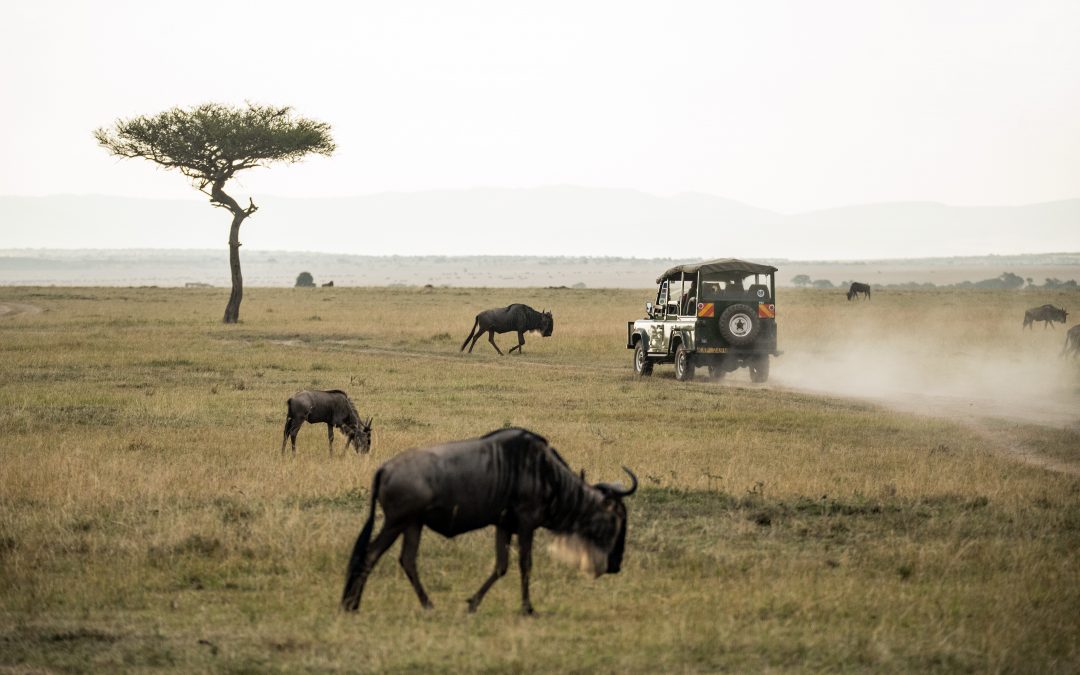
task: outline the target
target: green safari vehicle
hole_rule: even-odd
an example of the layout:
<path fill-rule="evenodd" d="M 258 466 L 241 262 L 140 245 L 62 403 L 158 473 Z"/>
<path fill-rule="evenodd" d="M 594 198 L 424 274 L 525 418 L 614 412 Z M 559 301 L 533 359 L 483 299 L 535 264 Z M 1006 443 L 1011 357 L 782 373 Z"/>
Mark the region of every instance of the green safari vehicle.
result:
<path fill-rule="evenodd" d="M 655 301 L 646 303 L 646 318 L 627 322 L 627 348 L 634 350 L 633 364 L 636 374 L 643 376 L 651 375 L 655 363 L 674 363 L 676 380 L 692 380 L 697 368 L 707 368 L 711 377 L 718 378 L 741 367 L 748 367 L 752 382 L 767 382 L 770 356 L 778 356 L 775 299 L 775 267 L 736 259 L 718 259 L 704 262 L 678 265 L 667 270 L 655 281 L 659 284 Z"/>

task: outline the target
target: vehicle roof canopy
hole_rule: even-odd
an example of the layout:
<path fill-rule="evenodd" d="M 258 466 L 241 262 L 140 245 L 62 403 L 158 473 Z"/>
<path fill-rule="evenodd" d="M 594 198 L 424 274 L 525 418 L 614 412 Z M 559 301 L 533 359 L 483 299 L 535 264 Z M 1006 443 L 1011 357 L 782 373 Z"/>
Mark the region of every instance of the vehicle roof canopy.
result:
<path fill-rule="evenodd" d="M 657 278 L 657 284 L 666 279 L 678 278 L 681 273 L 694 274 L 700 271 L 707 274 L 714 273 L 768 274 L 776 272 L 777 268 L 772 266 L 730 258 L 677 265 L 669 269 Z"/>

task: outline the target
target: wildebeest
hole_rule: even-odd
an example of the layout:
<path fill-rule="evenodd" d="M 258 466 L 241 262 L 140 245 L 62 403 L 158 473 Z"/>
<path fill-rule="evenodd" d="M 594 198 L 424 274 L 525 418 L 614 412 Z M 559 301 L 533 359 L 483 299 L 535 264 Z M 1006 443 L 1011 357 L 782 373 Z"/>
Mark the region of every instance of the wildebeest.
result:
<path fill-rule="evenodd" d="M 1069 329 L 1066 334 L 1065 343 L 1061 356 L 1071 353 L 1074 358 L 1080 355 L 1080 323 Z"/>
<path fill-rule="evenodd" d="M 486 310 L 476 315 L 473 327 L 459 351 L 463 351 L 468 344 L 470 354 L 476 342 L 486 331 L 489 336 L 489 341 L 499 354 L 503 354 L 494 340 L 494 334 L 516 331 L 518 335 L 518 344 L 507 351 L 511 354 L 516 348 L 519 352 L 524 344 L 524 333 L 528 331 L 539 331 L 543 337 L 551 336 L 553 329 L 553 317 L 549 311 L 538 312 L 527 305 L 514 303 L 506 307 Z"/>
<path fill-rule="evenodd" d="M 850 301 L 855 298 L 861 293 L 865 295 L 865 298 L 869 300 L 871 296 L 871 289 L 869 284 L 858 282 L 852 282 L 847 293 L 847 299 Z"/>
<path fill-rule="evenodd" d="M 287 402 L 287 417 L 285 423 L 281 452 L 284 453 L 287 440 L 291 437 L 293 453 L 296 451 L 296 438 L 299 430 L 304 422 L 327 424 L 330 454 L 333 455 L 334 427 L 340 428 L 347 436 L 346 451 L 351 443 L 358 453 L 370 451 L 372 418 L 361 420 L 352 402 L 346 393 L 340 390 L 306 390 L 295 393 Z"/>
<path fill-rule="evenodd" d="M 468 601 L 468 611 L 475 612 L 488 589 L 507 572 L 511 535 L 518 535 L 523 614 L 534 612 L 529 597 L 529 579 L 534 531 L 540 527 L 553 531 L 566 548 L 575 550 L 581 567 L 595 576 L 619 572 L 624 551 L 627 519 L 623 498 L 633 494 L 638 484 L 633 472 L 623 466 L 633 484 L 627 489 L 618 484 L 586 484 L 583 474 L 575 474 L 543 437 L 522 428 L 507 428 L 477 438 L 407 451 L 389 460 L 378 469 L 373 478 L 369 516 L 356 540 L 348 566 L 341 607 L 350 612 L 358 609 L 365 582 L 379 558 L 401 534 L 405 535 L 399 560 L 424 609 L 432 606 L 417 573 L 416 558 L 424 525 L 448 538 L 495 524 L 495 570 Z M 371 542 L 376 502 L 382 507 L 385 523 Z"/>
<path fill-rule="evenodd" d="M 1044 321 L 1044 329 L 1049 326 L 1054 322 L 1060 322 L 1065 324 L 1067 319 L 1067 313 L 1064 309 L 1056 307 L 1050 304 L 1044 304 L 1044 305 L 1026 310 L 1023 323 L 1023 328 L 1032 327 L 1034 322 L 1040 321 Z"/>

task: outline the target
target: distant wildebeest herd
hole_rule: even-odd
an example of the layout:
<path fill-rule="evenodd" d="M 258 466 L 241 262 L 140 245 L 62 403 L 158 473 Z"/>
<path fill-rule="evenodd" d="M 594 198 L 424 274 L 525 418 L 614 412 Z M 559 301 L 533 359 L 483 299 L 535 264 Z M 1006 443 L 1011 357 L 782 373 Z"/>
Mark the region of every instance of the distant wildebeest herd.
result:
<path fill-rule="evenodd" d="M 1040 321 L 1044 323 L 1044 329 L 1058 322 L 1066 325 L 1068 313 L 1064 308 L 1059 308 L 1051 304 L 1045 304 L 1038 307 L 1034 307 L 1025 311 L 1023 322 L 1023 328 L 1032 328 L 1035 323 Z M 1067 330 L 1064 347 L 1060 356 L 1072 355 L 1073 357 L 1080 356 L 1080 323 Z M 856 298 L 861 294 L 870 299 L 871 290 L 869 284 L 858 282 L 852 282 L 845 296 L 849 301 Z"/>

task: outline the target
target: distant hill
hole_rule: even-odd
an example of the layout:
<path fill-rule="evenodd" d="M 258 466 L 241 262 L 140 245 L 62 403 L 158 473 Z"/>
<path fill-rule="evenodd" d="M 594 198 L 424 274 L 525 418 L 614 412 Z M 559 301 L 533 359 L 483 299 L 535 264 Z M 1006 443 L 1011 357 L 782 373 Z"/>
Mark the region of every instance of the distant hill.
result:
<path fill-rule="evenodd" d="M 959 207 L 928 203 L 873 204 L 786 215 L 708 195 L 693 194 L 659 197 L 636 191 L 559 186 L 530 189 L 485 189 L 390 193 L 337 198 L 297 199 L 254 196 L 260 209 L 240 231 L 245 249 L 311 251 L 364 255 L 562 255 L 693 258 L 714 257 L 775 258 L 818 260 L 960 256 L 1080 250 L 1080 199 L 1012 207 Z M 40 197 L 0 197 L 0 248 L 225 248 L 228 214 L 202 200 L 161 200 L 72 195 Z"/>

